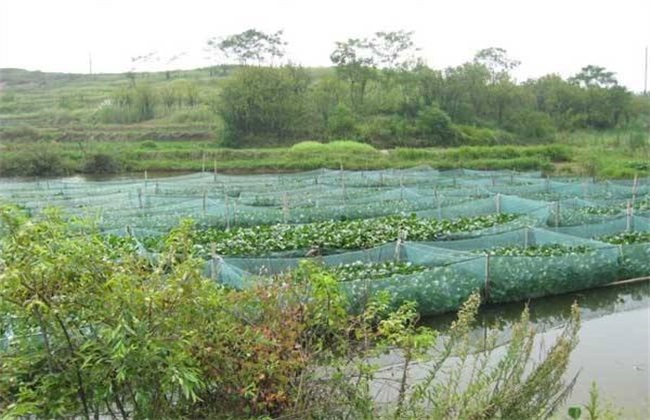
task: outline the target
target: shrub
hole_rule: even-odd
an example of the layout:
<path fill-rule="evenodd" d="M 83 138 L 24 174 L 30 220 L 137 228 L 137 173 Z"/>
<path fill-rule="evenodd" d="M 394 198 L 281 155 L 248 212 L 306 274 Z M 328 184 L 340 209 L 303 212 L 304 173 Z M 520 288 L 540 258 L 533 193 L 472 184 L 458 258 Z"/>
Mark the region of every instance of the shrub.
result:
<path fill-rule="evenodd" d="M 14 176 L 59 176 L 69 174 L 73 172 L 74 166 L 70 161 L 64 158 L 54 146 L 47 144 L 48 145 L 38 146 L 4 157 L 0 170 L 4 174 Z"/>
<path fill-rule="evenodd" d="M 268 279 L 242 292 L 227 289 L 202 276 L 204 261 L 192 258 L 194 227 L 187 220 L 165 237 L 161 252 L 153 261 L 134 253 L 127 243 L 112 243 L 103 239 L 92 226 L 78 219 L 67 223 L 57 212 L 47 211 L 37 219 L 29 220 L 13 208 L 1 207 L 0 219 L 8 234 L 0 243 L 4 268 L 0 274 L 0 331 L 13 331 L 5 349 L 0 350 L 0 409 L 7 418 L 117 417 L 122 418 L 228 418 L 257 417 L 316 418 L 548 418 L 571 391 L 564 378 L 580 325 L 578 308 L 574 304 L 563 331 L 534 365 L 530 362 L 536 339 L 526 309 L 513 325 L 505 348 L 496 345 L 500 330 L 486 331 L 485 340 L 476 340 L 475 328 L 480 299 L 478 292 L 471 294 L 445 336 L 418 324 L 417 306 L 410 301 L 391 312 L 389 292 L 375 293 L 358 316 L 346 313 L 347 297 L 332 274 L 313 264 L 303 264 L 296 272 L 277 279 Z M 389 351 L 397 353 L 397 401 L 379 406 L 374 399 L 373 388 L 387 376 L 374 365 L 376 358 Z M 417 361 L 428 361 L 426 375 L 418 382 L 407 381 L 409 369 Z"/>
<path fill-rule="evenodd" d="M 504 123 L 504 129 L 514 133 L 524 141 L 533 140 L 543 141 L 552 139 L 555 133 L 555 127 L 549 115 L 538 111 L 527 110 L 516 113 Z"/>
<path fill-rule="evenodd" d="M 452 124 L 449 116 L 435 104 L 420 111 L 417 118 L 416 123 L 417 134 L 424 137 L 427 141 L 428 145 L 435 146 L 447 146 L 456 145 L 459 140 L 459 134 Z"/>
<path fill-rule="evenodd" d="M 98 153 L 100 154 L 94 154 L 89 157 L 84 164 L 83 168 L 83 172 L 91 174 L 107 174 L 118 173 L 120 170 L 120 164 L 116 161 L 114 157 L 108 154 Z"/>
<path fill-rule="evenodd" d="M 327 122 L 327 133 L 330 138 L 347 138 L 354 137 L 356 133 L 356 120 L 354 115 L 348 107 L 339 103 L 329 115 Z"/>

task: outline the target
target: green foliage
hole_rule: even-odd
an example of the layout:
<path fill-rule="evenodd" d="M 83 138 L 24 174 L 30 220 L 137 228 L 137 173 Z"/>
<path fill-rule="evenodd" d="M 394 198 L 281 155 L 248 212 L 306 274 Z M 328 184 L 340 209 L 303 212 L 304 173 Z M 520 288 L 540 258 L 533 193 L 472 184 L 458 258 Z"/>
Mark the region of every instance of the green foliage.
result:
<path fill-rule="evenodd" d="M 528 110 L 513 113 L 504 124 L 504 128 L 525 140 L 551 140 L 555 132 L 555 128 L 551 119 L 547 114 L 541 112 Z"/>
<path fill-rule="evenodd" d="M 564 401 L 571 387 L 563 381 L 570 353 L 576 344 L 579 320 L 576 306 L 564 330 L 537 363 L 530 363 L 534 336 L 526 309 L 512 331 L 511 339 L 502 353 L 494 346 L 498 329 L 490 330 L 487 341 L 477 345 L 472 331 L 481 299 L 474 293 L 462 308 L 448 333 L 441 334 L 419 325 L 416 304 L 406 303 L 391 313 L 388 294 L 379 292 L 357 316 L 346 313 L 347 301 L 334 275 L 313 263 L 304 263 L 293 274 L 242 292 L 228 291 L 201 277 L 202 262 L 190 257 L 196 232 L 191 222 L 183 222 L 166 238 L 163 251 L 155 261 L 142 258 L 128 249 L 109 249 L 92 225 L 76 219 L 65 223 L 57 212 L 49 211 L 39 218 L 30 220 L 15 209 L 3 208 L 0 212 L 4 225 L 11 228 L 0 244 L 3 268 L 0 272 L 0 327 L 13 331 L 6 348 L 0 350 L 0 409 L 5 417 L 37 417 L 208 418 L 276 417 L 325 418 L 546 418 Z M 397 398 L 393 403 L 381 406 L 373 400 L 372 386 L 387 380 L 374 363 L 374 358 L 389 350 L 400 356 L 396 374 Z M 408 379 L 409 367 L 416 361 L 429 366 L 426 377 L 414 383 Z"/>
<path fill-rule="evenodd" d="M 503 213 L 496 215 L 461 218 L 453 220 L 421 219 L 414 217 L 394 216 L 372 219 L 344 221 L 329 221 L 299 225 L 286 225 L 256 226 L 249 228 L 236 228 L 228 230 L 207 229 L 197 232 L 197 243 L 207 248 L 213 242 L 219 255 L 262 255 L 272 252 L 303 249 L 307 250 L 315 246 L 324 249 L 366 249 L 389 242 L 397 240 L 401 232 L 406 232 L 408 239 L 413 241 L 443 239 L 454 233 L 481 229 L 514 220 L 516 216 Z M 207 254 L 207 250 L 199 249 L 200 254 Z"/>
<path fill-rule="evenodd" d="M 88 157 L 84 165 L 83 172 L 87 173 L 98 174 L 112 174 L 120 172 L 121 168 L 119 163 L 111 155 L 107 154 L 94 154 Z"/>
<path fill-rule="evenodd" d="M 436 105 L 432 105 L 419 112 L 416 122 L 416 128 L 418 135 L 424 136 L 427 140 L 427 145 L 432 146 L 449 146 L 456 145 L 458 141 L 458 134 L 452 125 L 449 116 Z"/>
<path fill-rule="evenodd" d="M 353 263 L 336 266 L 329 269 L 337 279 L 342 282 L 349 281 L 366 280 L 381 279 L 391 277 L 395 275 L 407 275 L 425 271 L 428 267 L 419 265 L 415 265 L 409 262 L 399 262 L 389 261 L 381 263 L 366 263 L 359 261 Z"/>
<path fill-rule="evenodd" d="M 132 85 L 126 88 L 122 88 L 115 93 L 111 99 L 102 103 L 95 113 L 95 118 L 101 122 L 105 123 L 122 124 L 136 123 L 153 119 L 156 113 L 156 109 L 159 99 L 157 94 L 150 84 L 141 83 L 136 86 Z"/>
<path fill-rule="evenodd" d="M 36 143 L 22 151 L 15 154 L 7 161 L 0 165 L 0 171 L 10 174 L 21 176 L 58 176 L 70 174 L 72 172 L 73 164 L 59 153 L 59 145 L 52 143 Z"/>
<path fill-rule="evenodd" d="M 621 418 L 622 414 L 611 406 L 611 404 L 606 403 L 604 404 L 600 399 L 598 388 L 595 382 L 592 382 L 589 392 L 589 401 L 581 407 L 577 406 L 570 407 L 568 410 L 569 417 L 573 419 L 578 419 L 582 418 L 583 410 L 582 412 L 583 407 L 587 416 L 585 418 L 589 420 L 611 420 Z"/>
<path fill-rule="evenodd" d="M 513 246 L 489 248 L 490 249 L 475 251 L 481 253 L 486 253 L 495 256 L 518 256 L 541 257 L 547 257 L 573 255 L 587 254 L 593 252 L 595 248 L 584 245 L 569 246 L 557 244 L 545 244 L 547 245 L 531 246 Z"/>
<path fill-rule="evenodd" d="M 354 115 L 350 109 L 343 104 L 337 104 L 329 114 L 326 129 L 329 136 L 333 138 L 340 138 L 353 137 L 356 129 L 356 120 Z"/>
<path fill-rule="evenodd" d="M 212 48 L 217 48 L 229 58 L 233 58 L 240 64 L 246 65 L 253 62 L 259 65 L 265 62 L 269 62 L 272 64 L 274 59 L 282 58 L 284 54 L 283 47 L 287 44 L 282 38 L 283 32 L 282 30 L 269 34 L 253 29 L 249 29 L 238 34 L 234 34 L 219 40 L 215 38 L 208 39 L 208 46 Z"/>
<path fill-rule="evenodd" d="M 504 131 L 481 127 L 462 125 L 457 127 L 461 139 L 458 143 L 474 146 L 498 145 L 515 143 L 514 136 L 510 133 Z"/>
<path fill-rule="evenodd" d="M 600 241 L 618 245 L 625 244 L 650 243 L 650 232 L 641 232 L 634 231 L 630 232 L 625 232 L 617 234 L 607 235 L 601 236 L 595 239 Z"/>
<path fill-rule="evenodd" d="M 225 144 L 232 146 L 241 146 L 264 140 L 267 145 L 280 141 L 298 138 L 308 131 L 305 118 L 307 91 L 310 79 L 302 68 L 287 66 L 279 68 L 244 67 L 238 70 L 228 81 L 223 84 L 218 111 L 225 124 Z"/>

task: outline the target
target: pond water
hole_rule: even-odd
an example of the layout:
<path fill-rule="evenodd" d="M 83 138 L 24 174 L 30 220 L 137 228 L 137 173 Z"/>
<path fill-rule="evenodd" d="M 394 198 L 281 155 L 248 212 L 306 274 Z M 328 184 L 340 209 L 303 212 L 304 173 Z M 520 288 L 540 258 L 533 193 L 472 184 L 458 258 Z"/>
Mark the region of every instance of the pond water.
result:
<path fill-rule="evenodd" d="M 528 302 L 531 321 L 537 333 L 534 353 L 537 357 L 542 349 L 548 349 L 569 317 L 571 304 L 576 300 L 580 307 L 582 326 L 579 333 L 580 342 L 572 354 L 566 377 L 568 381 L 579 371 L 578 380 L 565 406 L 585 404 L 589 398 L 589 388 L 594 380 L 597 384 L 601 396 L 623 411 L 624 418 L 650 418 L 650 282 L 642 281 L 637 283 L 599 288 L 570 294 L 533 300 Z M 485 338 L 486 326 L 499 324 L 498 343 L 501 347 L 509 341 L 510 328 L 520 315 L 525 302 L 486 307 L 481 311 L 476 328 L 472 333 L 478 345 Z M 390 354 L 378 360 L 384 376 L 400 372 L 401 358 L 395 354 Z M 452 314 L 423 319 L 421 323 L 444 333 L 454 318 Z M 396 399 L 396 389 L 378 382 L 375 387 L 379 401 L 387 402 Z M 416 382 L 427 374 L 429 366 L 425 362 L 414 366 L 409 372 L 410 382 Z"/>

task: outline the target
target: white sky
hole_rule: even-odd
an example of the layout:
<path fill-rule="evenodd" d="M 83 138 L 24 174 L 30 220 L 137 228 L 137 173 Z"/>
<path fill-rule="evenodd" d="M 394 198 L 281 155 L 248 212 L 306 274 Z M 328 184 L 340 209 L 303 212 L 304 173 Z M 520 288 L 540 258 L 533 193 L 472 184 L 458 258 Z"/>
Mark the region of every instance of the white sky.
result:
<path fill-rule="evenodd" d="M 171 67 L 191 68 L 207 65 L 203 49 L 209 37 L 229 35 L 253 28 L 270 33 L 284 28 L 288 59 L 304 65 L 330 65 L 329 56 L 336 42 L 352 37 L 367 37 L 380 30 L 414 30 L 416 44 L 422 48 L 421 55 L 434 68 L 454 66 L 470 60 L 477 50 L 491 46 L 505 48 L 511 57 L 523 62 L 515 74 L 519 80 L 556 72 L 565 77 L 574 74 L 587 64 L 601 65 L 615 72 L 620 83 L 635 91 L 643 91 L 644 69 L 644 48 L 650 45 L 650 0 L 444 0 L 318 0 L 213 0 L 209 1 L 89 0 L 0 0 L 0 67 L 16 67 L 43 71 L 88 72 L 88 54 L 92 54 L 94 72 L 125 72 L 131 67 L 131 57 L 156 51 L 164 58 L 183 51 L 187 54 Z M 161 60 L 157 69 L 166 67 Z"/>

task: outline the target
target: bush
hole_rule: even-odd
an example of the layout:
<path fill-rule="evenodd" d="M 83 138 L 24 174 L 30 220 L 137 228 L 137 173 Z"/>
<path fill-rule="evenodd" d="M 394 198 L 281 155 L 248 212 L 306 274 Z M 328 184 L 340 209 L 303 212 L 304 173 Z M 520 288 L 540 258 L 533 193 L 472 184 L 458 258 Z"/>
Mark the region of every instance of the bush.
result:
<path fill-rule="evenodd" d="M 109 174 L 118 173 L 120 170 L 120 164 L 116 161 L 114 157 L 110 155 L 101 153 L 99 154 L 94 154 L 89 157 L 84 164 L 83 168 L 83 172 L 91 174 Z"/>
<path fill-rule="evenodd" d="M 504 129 L 514 133 L 524 141 L 547 141 L 552 139 L 556 131 L 553 122 L 548 114 L 536 111 L 528 110 L 516 113 L 504 123 Z"/>
<path fill-rule="evenodd" d="M 420 111 L 417 118 L 415 126 L 416 126 L 417 134 L 426 139 L 428 145 L 433 146 L 450 146 L 458 144 L 459 138 L 459 133 L 452 124 L 449 116 L 435 104 Z"/>
<path fill-rule="evenodd" d="M 229 290 L 202 276 L 204 261 L 192 258 L 194 226 L 186 221 L 165 237 L 162 251 L 154 261 L 134 253 L 127 240 L 116 243 L 104 240 L 92 226 L 77 220 L 68 224 L 57 212 L 47 211 L 37 219 L 29 220 L 13 208 L 0 208 L 0 219 L 9 232 L 0 243 L 5 269 L 0 272 L 0 331 L 13 331 L 0 355 L 0 409 L 7 418 L 99 418 L 102 414 L 116 418 L 217 418 L 270 417 L 303 418 L 405 418 L 527 418 L 548 417 L 566 397 L 570 388 L 563 379 L 570 355 L 577 342 L 580 315 L 575 304 L 563 330 L 538 363 L 530 365 L 535 339 L 527 309 L 513 325 L 506 348 L 495 346 L 499 330 L 486 331 L 486 341 L 476 342 L 474 331 L 480 300 L 478 292 L 469 297 L 445 336 L 419 325 L 415 303 L 409 302 L 391 312 L 388 292 L 377 292 L 358 316 L 346 313 L 347 299 L 336 278 L 315 264 L 304 264 L 278 281 L 259 282 L 244 292 Z M 380 405 L 374 400 L 373 387 L 386 376 L 372 362 L 388 350 L 400 355 L 397 402 Z M 410 366 L 421 359 L 431 367 L 423 381 L 414 384 L 406 380 Z"/>
<path fill-rule="evenodd" d="M 48 144 L 46 145 L 38 146 L 8 156 L 4 156 L 0 164 L 0 173 L 12 176 L 60 176 L 72 173 L 74 169 L 74 165 L 69 160 L 65 159 L 53 145 Z"/>
<path fill-rule="evenodd" d="M 348 107 L 339 103 L 329 115 L 327 122 L 327 133 L 330 138 L 348 138 L 355 137 L 356 133 L 356 120 L 354 115 Z"/>

